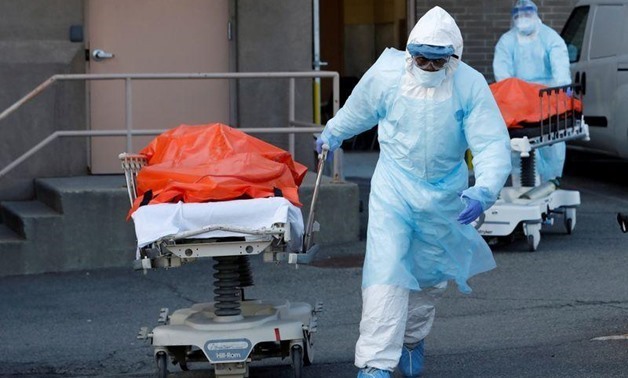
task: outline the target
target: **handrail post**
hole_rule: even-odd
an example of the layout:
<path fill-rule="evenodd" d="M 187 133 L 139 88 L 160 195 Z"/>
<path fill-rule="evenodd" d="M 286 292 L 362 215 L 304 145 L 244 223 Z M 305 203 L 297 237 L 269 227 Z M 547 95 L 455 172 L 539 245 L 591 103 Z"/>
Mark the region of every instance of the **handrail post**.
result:
<path fill-rule="evenodd" d="M 342 172 L 342 167 L 343 163 L 340 159 L 342 154 L 335 154 L 333 158 L 332 171 L 332 182 L 341 182 L 344 178 Z M 333 75 L 333 116 L 335 116 L 339 109 L 339 74 Z"/>
<path fill-rule="evenodd" d="M 293 128 L 293 123 L 295 120 L 295 95 L 296 91 L 295 86 L 295 78 L 293 77 L 289 79 L 289 127 Z M 295 147 L 296 141 L 294 133 L 289 133 L 288 137 L 289 143 L 289 151 L 294 158 L 295 154 Z"/>
<path fill-rule="evenodd" d="M 333 89 L 332 93 L 333 97 L 333 116 L 335 116 L 339 109 L 339 74 L 337 73 L 331 78 L 333 79 L 332 86 L 333 84 Z"/>
<path fill-rule="evenodd" d="M 132 89 L 131 78 L 127 77 L 125 80 L 125 114 L 126 138 L 126 147 L 128 152 L 133 152 L 132 137 Z"/>

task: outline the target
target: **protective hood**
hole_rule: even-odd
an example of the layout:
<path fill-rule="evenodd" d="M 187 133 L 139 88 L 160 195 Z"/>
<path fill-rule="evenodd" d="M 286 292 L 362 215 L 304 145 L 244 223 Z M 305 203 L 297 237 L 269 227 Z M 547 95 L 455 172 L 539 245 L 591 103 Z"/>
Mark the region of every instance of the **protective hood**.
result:
<path fill-rule="evenodd" d="M 455 55 L 460 59 L 462 57 L 463 45 L 463 41 L 461 33 L 454 19 L 442 8 L 436 6 L 424 14 L 417 23 L 410 33 L 407 44 L 424 44 L 438 46 L 454 46 Z M 410 59 L 410 54 L 406 50 L 406 56 Z M 456 61 L 454 58 L 450 63 Z"/>
<path fill-rule="evenodd" d="M 453 76 L 462 55 L 463 45 L 462 35 L 454 19 L 443 9 L 437 6 L 423 14 L 411 32 L 407 44 L 429 45 L 436 46 L 452 46 L 457 58 L 452 57 L 442 70 L 434 72 L 423 71 L 416 66 L 407 48 L 405 54 L 406 61 L 405 66 L 406 71 L 402 78 L 401 93 L 405 96 L 420 99 L 430 98 L 438 100 L 442 100 L 451 97 L 453 85 Z"/>

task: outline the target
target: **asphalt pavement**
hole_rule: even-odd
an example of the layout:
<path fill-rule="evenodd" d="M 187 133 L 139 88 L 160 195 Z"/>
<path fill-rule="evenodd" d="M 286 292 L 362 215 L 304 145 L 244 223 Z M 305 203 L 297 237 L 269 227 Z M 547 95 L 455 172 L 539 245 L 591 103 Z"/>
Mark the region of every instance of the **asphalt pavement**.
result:
<path fill-rule="evenodd" d="M 621 232 L 615 218 L 616 211 L 628 211 L 628 162 L 593 161 L 586 158 L 569 162 L 564 187 L 580 191 L 582 204 L 578 210 L 576 228 L 570 236 L 560 227 L 544 232 L 537 252 L 527 252 L 526 242 L 519 238 L 493 247 L 498 268 L 469 280 L 474 292 L 463 296 L 451 286 L 439 303 L 433 330 L 426 340 L 426 377 L 628 377 L 628 235 Z M 155 371 L 152 348 L 147 342 L 135 339 L 140 326 L 155 327 L 161 307 L 176 309 L 212 299 L 212 261 L 200 261 L 176 269 L 151 271 L 146 274 L 129 269 L 110 269 L 0 278 L 0 376 L 45 377 L 151 377 Z M 365 241 L 355 243 L 324 246 L 315 263 L 311 266 L 266 263 L 252 258 L 255 285 L 247 293 L 247 297 L 324 303 L 316 337 L 314 365 L 305 368 L 304 377 L 355 377 L 357 370 L 353 365 L 353 353 L 361 311 L 360 280 Z M 251 377 L 293 377 L 289 360 L 271 359 L 251 364 Z M 170 365 L 171 377 L 213 376 L 208 364 L 194 363 L 188 373 Z M 345 171 L 345 177 L 360 184 L 363 201 L 367 201 L 368 179 L 356 171 Z M 357 161 L 367 162 L 368 158 L 356 156 Z"/>

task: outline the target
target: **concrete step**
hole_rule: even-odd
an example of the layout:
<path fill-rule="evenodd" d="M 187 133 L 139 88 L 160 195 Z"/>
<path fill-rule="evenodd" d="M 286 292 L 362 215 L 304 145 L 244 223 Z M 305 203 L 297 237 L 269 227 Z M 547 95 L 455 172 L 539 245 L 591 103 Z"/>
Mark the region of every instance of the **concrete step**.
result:
<path fill-rule="evenodd" d="M 0 244 L 7 244 L 24 243 L 25 239 L 17 233 L 10 228 L 4 224 L 0 223 Z"/>
<path fill-rule="evenodd" d="M 61 214 L 39 201 L 36 200 L 32 201 L 6 201 L 1 203 L 3 221 L 6 226 L 23 238 L 49 237 L 54 231 L 53 229 L 60 224 Z"/>
<path fill-rule="evenodd" d="M 3 223 L 0 227 L 0 262 L 0 276 L 12 275 L 28 273 L 36 273 L 48 271 L 55 271 L 59 267 L 54 263 L 48 263 L 49 258 L 44 250 L 40 250 L 40 243 L 33 243 L 32 240 L 51 240 L 58 234 L 61 215 L 39 201 L 5 201 L 0 204 Z M 47 244 L 56 245 L 52 241 Z"/>
<path fill-rule="evenodd" d="M 25 256 L 23 252 L 25 247 L 28 243 L 24 238 L 15 232 L 5 224 L 0 224 L 0 276 L 5 276 L 10 275 L 21 274 L 25 271 L 24 266 L 24 258 Z"/>
<path fill-rule="evenodd" d="M 92 197 L 92 201 L 98 198 L 116 196 L 127 193 L 126 183 L 123 175 L 96 175 L 94 176 L 84 176 L 53 178 L 44 178 L 35 180 L 35 194 L 37 199 L 46 204 L 60 213 L 84 210 L 90 205 L 89 201 L 80 200 L 88 196 Z M 127 198 L 127 208 L 129 205 Z"/>
<path fill-rule="evenodd" d="M 125 220 L 129 206 L 128 198 L 123 175 L 91 176 L 39 179 L 35 180 L 35 192 L 38 200 L 30 201 L 8 201 L 0 203 L 4 226 L 23 239 L 23 244 L 0 242 L 0 259 L 10 259 L 11 264 L 0 264 L 0 276 L 127 266 L 130 267 L 135 255 L 135 238 L 132 223 Z"/>

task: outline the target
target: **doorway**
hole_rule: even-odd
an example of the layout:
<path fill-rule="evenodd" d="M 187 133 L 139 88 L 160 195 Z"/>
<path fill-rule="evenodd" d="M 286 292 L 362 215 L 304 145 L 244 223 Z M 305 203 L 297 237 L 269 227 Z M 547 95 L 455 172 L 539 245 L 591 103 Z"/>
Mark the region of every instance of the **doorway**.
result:
<path fill-rule="evenodd" d="M 133 0 L 87 0 L 86 11 L 88 60 L 87 72 L 95 74 L 116 73 L 171 73 L 228 72 L 230 67 L 229 12 L 229 0 Z M 213 80 L 132 80 L 132 129 L 168 129 L 183 124 L 202 124 L 220 122 L 230 124 L 230 84 L 228 80 Z M 108 81 L 88 81 L 90 129 L 95 130 L 125 129 L 125 80 Z M 133 151 L 126 151 L 126 137 L 93 137 L 90 143 L 90 167 L 93 174 L 120 173 L 120 164 L 117 157 L 120 152 L 137 152 L 152 140 L 152 136 L 134 136 L 133 141 Z M 97 49 L 102 50 L 105 55 L 100 59 L 94 59 L 93 52 Z"/>
<path fill-rule="evenodd" d="M 329 64 L 323 69 L 340 72 L 340 105 L 342 106 L 361 77 L 376 60 L 386 47 L 392 47 L 403 50 L 407 40 L 408 30 L 407 25 L 408 0 L 320 0 L 320 21 L 321 59 Z M 343 150 L 378 150 L 376 124 L 374 128 L 344 142 Z M 326 122 L 332 115 L 331 101 L 332 91 L 331 84 L 323 80 L 321 88 L 322 109 L 322 123 Z"/>

